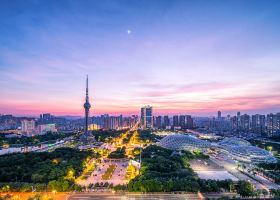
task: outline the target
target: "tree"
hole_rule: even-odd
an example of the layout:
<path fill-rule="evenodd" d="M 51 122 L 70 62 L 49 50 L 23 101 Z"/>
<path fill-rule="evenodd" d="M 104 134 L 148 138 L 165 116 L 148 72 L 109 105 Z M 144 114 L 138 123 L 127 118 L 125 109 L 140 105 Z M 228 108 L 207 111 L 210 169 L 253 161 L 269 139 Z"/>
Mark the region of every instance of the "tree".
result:
<path fill-rule="evenodd" d="M 23 184 L 20 188 L 20 192 L 31 192 L 32 190 L 32 188 L 30 184 Z"/>
<path fill-rule="evenodd" d="M 265 189 L 263 189 L 262 192 L 263 196 L 265 197 L 270 193 Z"/>
<path fill-rule="evenodd" d="M 270 193 L 271 191 L 271 193 L 274 197 L 275 198 L 280 198 L 280 189 L 271 189 Z"/>
<path fill-rule="evenodd" d="M 69 182 L 65 180 L 61 181 L 60 181 L 52 180 L 54 181 L 50 181 L 48 184 L 48 188 L 53 191 L 53 190 L 59 192 L 64 192 L 68 191 L 69 187 Z"/>
<path fill-rule="evenodd" d="M 254 193 L 254 188 L 252 184 L 248 182 L 240 180 L 241 181 L 238 181 L 237 189 L 237 193 L 241 195 L 239 196 L 245 197 L 249 197 L 254 196 L 255 192 Z"/>

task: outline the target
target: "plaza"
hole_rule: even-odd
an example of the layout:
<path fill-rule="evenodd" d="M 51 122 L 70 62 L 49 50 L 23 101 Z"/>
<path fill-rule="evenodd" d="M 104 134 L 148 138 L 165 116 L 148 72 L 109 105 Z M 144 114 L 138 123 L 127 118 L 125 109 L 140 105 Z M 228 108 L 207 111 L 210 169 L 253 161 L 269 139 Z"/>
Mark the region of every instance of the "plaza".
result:
<path fill-rule="evenodd" d="M 121 185 L 129 183 L 126 179 L 126 174 L 127 168 L 129 164 L 129 160 L 125 159 L 104 159 L 100 164 L 96 164 L 96 168 L 95 169 L 90 176 L 83 180 L 81 179 L 77 180 L 78 184 L 85 186 L 87 186 L 90 184 L 102 183 L 106 183 L 114 185 Z"/>
<path fill-rule="evenodd" d="M 197 173 L 199 178 L 209 180 L 207 179 L 216 180 L 225 180 L 229 179 L 233 181 L 238 181 L 238 178 L 237 178 L 231 174 L 226 170 L 222 167 L 218 165 L 209 159 L 204 159 L 202 160 L 194 160 L 190 161 L 190 164 L 193 170 Z"/>

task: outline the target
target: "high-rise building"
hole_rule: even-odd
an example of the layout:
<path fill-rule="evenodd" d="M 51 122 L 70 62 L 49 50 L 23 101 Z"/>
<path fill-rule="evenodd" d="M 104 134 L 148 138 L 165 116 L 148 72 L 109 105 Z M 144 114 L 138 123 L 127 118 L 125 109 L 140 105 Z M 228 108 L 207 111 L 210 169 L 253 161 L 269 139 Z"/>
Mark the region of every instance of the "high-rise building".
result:
<path fill-rule="evenodd" d="M 142 107 L 141 110 L 141 124 L 143 129 L 149 129 L 153 128 L 153 122 L 152 107 L 150 106 L 144 106 L 146 107 Z"/>
<path fill-rule="evenodd" d="M 252 115 L 252 118 L 251 131 L 258 135 L 263 135 L 265 132 L 265 115 L 261 115 L 257 114 L 256 115 Z"/>
<path fill-rule="evenodd" d="M 154 127 L 155 125 L 157 129 L 161 129 L 162 127 L 162 116 L 158 116 L 155 118 L 155 122 Z"/>
<path fill-rule="evenodd" d="M 86 94 L 84 106 L 85 114 L 85 119 L 84 132 L 84 136 L 87 137 L 88 133 L 89 115 L 89 111 L 91 107 L 91 104 L 89 103 L 88 88 L 88 77 L 87 75 L 86 82 Z"/>
<path fill-rule="evenodd" d="M 49 132 L 53 132 L 51 133 L 57 132 L 56 125 L 54 124 L 40 124 L 42 125 L 38 125 L 36 129 L 37 129 L 38 134 L 45 134 Z"/>
<path fill-rule="evenodd" d="M 192 119 L 191 115 L 186 115 L 186 128 L 191 129 L 194 127 L 193 118 Z"/>
<path fill-rule="evenodd" d="M 267 136 L 270 137 L 276 136 L 280 136 L 280 113 L 275 114 L 271 113 L 267 115 Z"/>
<path fill-rule="evenodd" d="M 241 128 L 241 113 L 239 112 L 237 112 L 237 130 L 240 130 Z"/>
<path fill-rule="evenodd" d="M 174 115 L 173 118 L 173 125 L 174 127 L 178 127 L 179 125 L 179 119 L 178 115 Z"/>
<path fill-rule="evenodd" d="M 238 130 L 238 117 L 236 116 L 234 116 L 230 118 L 230 128 L 233 132 L 234 131 Z"/>
<path fill-rule="evenodd" d="M 120 117 L 114 116 L 110 116 L 109 119 L 109 129 L 114 130 L 121 128 L 120 127 L 120 120 L 121 122 Z"/>
<path fill-rule="evenodd" d="M 275 133 L 275 132 L 274 129 L 275 131 L 274 124 L 275 124 L 274 120 L 275 122 L 274 118 L 275 118 L 273 113 L 271 113 L 267 115 L 267 136 L 270 137 L 274 135 Z"/>
<path fill-rule="evenodd" d="M 168 115 L 164 116 L 163 123 L 164 128 L 168 127 L 169 125 L 170 127 L 170 120 L 168 116 L 166 116 Z"/>
<path fill-rule="evenodd" d="M 29 119 L 31 120 L 25 119 L 21 121 L 21 133 L 26 135 L 28 136 L 32 136 L 30 135 L 34 134 L 35 128 L 35 120 L 31 119 Z"/>
<path fill-rule="evenodd" d="M 220 112 L 219 110 L 217 115 L 219 120 L 221 117 L 221 111 Z"/>
<path fill-rule="evenodd" d="M 180 115 L 179 118 L 179 125 L 182 127 L 180 128 L 185 128 L 186 126 L 186 116 L 184 115 Z"/>
<path fill-rule="evenodd" d="M 248 132 L 250 129 L 250 116 L 248 114 L 244 114 L 243 116 L 242 114 L 240 118 L 241 122 L 240 120 L 241 126 L 242 131 Z"/>
<path fill-rule="evenodd" d="M 39 123 L 42 124 L 46 124 L 53 123 L 53 119 L 54 117 L 49 113 L 45 113 L 40 115 Z"/>

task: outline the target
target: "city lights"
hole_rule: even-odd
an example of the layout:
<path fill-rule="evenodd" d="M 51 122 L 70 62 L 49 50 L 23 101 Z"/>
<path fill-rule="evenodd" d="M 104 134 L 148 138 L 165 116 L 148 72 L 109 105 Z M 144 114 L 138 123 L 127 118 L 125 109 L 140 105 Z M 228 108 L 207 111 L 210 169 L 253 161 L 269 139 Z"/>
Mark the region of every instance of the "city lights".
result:
<path fill-rule="evenodd" d="M 198 0 L 150 0 L 132 1 L 128 0 L 76 1 L 0 0 L 0 200 L 24 200 L 147 199 L 161 200 L 180 199 L 202 200 L 209 199 L 280 199 L 280 47 L 280 0 L 248 0 Z"/>

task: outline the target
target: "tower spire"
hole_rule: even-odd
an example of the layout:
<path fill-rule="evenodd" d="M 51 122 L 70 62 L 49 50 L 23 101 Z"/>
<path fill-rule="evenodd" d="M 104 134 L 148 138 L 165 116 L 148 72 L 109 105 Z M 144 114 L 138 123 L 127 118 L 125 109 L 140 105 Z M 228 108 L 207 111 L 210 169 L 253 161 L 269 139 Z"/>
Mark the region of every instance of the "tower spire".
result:
<path fill-rule="evenodd" d="M 86 96 L 84 105 L 85 113 L 85 126 L 84 130 L 85 132 L 85 136 L 89 135 L 88 134 L 88 125 L 89 111 L 91 107 L 91 104 L 89 103 L 88 88 L 88 76 L 87 74 L 86 81 Z"/>
<path fill-rule="evenodd" d="M 86 101 L 88 102 L 89 101 L 88 92 L 88 76 L 87 74 L 86 81 Z"/>

